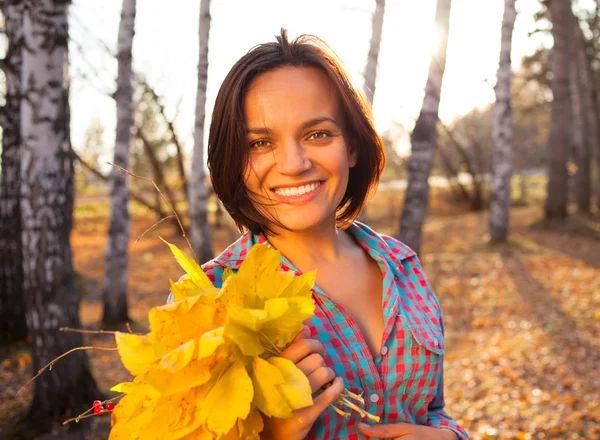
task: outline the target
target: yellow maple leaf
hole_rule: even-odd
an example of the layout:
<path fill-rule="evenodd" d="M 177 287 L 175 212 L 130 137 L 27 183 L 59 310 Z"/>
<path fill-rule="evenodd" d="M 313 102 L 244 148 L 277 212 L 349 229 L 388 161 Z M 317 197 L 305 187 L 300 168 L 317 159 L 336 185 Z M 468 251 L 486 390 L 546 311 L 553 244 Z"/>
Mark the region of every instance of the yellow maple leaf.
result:
<path fill-rule="evenodd" d="M 270 357 L 267 362 L 278 369 L 284 378 L 284 383 L 278 385 L 278 389 L 286 399 L 290 407 L 294 409 L 298 409 L 310 406 L 313 404 L 311 388 L 307 377 L 302 372 L 292 361 L 282 357 Z"/>
<path fill-rule="evenodd" d="M 251 377 L 255 393 L 254 403 L 261 412 L 270 417 L 287 418 L 292 417 L 292 410 L 286 398 L 279 391 L 278 386 L 284 383 L 285 379 L 279 369 L 260 357 L 254 357 L 252 366 Z"/>
<path fill-rule="evenodd" d="M 250 411 L 250 405 L 254 396 L 252 382 L 244 366 L 241 362 L 237 361 L 230 365 L 219 375 L 214 383 L 207 383 L 204 387 L 206 390 L 206 396 L 204 401 L 199 409 L 200 415 L 200 420 L 205 421 L 208 430 L 218 435 L 223 435 L 230 431 L 235 424 L 238 418 L 245 419 L 248 415 Z"/>
<path fill-rule="evenodd" d="M 115 332 L 115 338 L 119 354 L 124 365 L 132 375 L 136 376 L 147 372 L 152 364 L 156 363 L 162 356 L 161 349 L 146 336 L 142 336 L 134 334 Z"/>
<path fill-rule="evenodd" d="M 177 247 L 160 238 L 165 243 L 168 245 L 179 264 L 198 288 L 203 289 L 208 289 L 214 287 L 208 277 L 203 271 L 199 264 L 190 258 Z"/>

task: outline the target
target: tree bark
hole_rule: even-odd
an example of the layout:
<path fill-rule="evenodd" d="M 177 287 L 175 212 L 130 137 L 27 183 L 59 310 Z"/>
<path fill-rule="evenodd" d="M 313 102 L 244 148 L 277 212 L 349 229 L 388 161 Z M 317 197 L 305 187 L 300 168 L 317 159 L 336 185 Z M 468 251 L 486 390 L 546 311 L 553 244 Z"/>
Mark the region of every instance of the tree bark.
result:
<path fill-rule="evenodd" d="M 104 305 L 103 322 L 104 327 L 108 328 L 128 321 L 127 289 L 128 259 L 128 245 L 130 233 L 130 217 L 128 208 L 129 192 L 126 175 L 121 171 L 113 169 L 110 175 L 111 205 L 111 217 L 105 259 Z M 133 116 L 132 103 L 132 50 L 136 9 L 136 0 L 123 0 L 118 42 L 118 66 L 117 89 L 115 96 L 117 108 L 117 121 L 114 163 L 124 169 L 128 169 L 129 163 L 129 149 Z"/>
<path fill-rule="evenodd" d="M 445 69 L 451 6 L 451 0 L 437 0 L 435 22 L 442 38 L 436 52 L 432 55 L 422 108 L 411 136 L 412 150 L 408 166 L 408 183 L 398 238 L 419 253 L 422 236 L 422 228 L 428 204 L 429 190 L 428 178 L 432 167 L 437 141 L 436 127 L 438 120 L 438 114 L 443 77 Z"/>
<path fill-rule="evenodd" d="M 493 111 L 493 119 L 492 136 L 494 144 L 494 150 L 492 158 L 492 172 L 490 206 L 490 235 L 492 241 L 503 242 L 507 240 L 509 229 L 511 193 L 511 179 L 513 172 L 513 146 L 514 130 L 512 109 L 510 101 L 511 77 L 511 48 L 513 30 L 516 17 L 515 0 L 505 0 L 505 5 L 501 36 L 500 59 L 495 90 L 496 100 Z"/>
<path fill-rule="evenodd" d="M 60 327 L 79 327 L 78 310 L 79 298 L 76 288 L 71 256 L 70 237 L 74 196 L 73 165 L 69 135 L 69 117 L 67 77 L 66 73 L 68 50 L 67 1 L 40 0 L 36 2 L 27 2 L 24 11 L 23 32 L 25 49 L 22 53 L 21 114 L 22 159 L 21 164 L 21 203 L 24 285 L 27 321 L 32 341 L 34 372 L 66 351 L 82 345 L 81 334 L 59 332 Z M 57 362 L 51 371 L 41 375 L 35 382 L 34 397 L 27 423 L 46 430 L 57 417 L 78 414 L 89 407 L 90 402 L 101 396 L 90 373 L 86 352 L 79 351 Z"/>
<path fill-rule="evenodd" d="M 567 215 L 568 175 L 566 165 L 567 161 L 571 119 L 571 110 L 569 98 L 569 69 L 568 44 L 569 36 L 568 17 L 571 12 L 569 0 L 549 0 L 547 4 L 552 24 L 552 33 L 554 38 L 552 67 L 553 75 L 551 86 L 553 96 L 549 145 L 549 168 L 548 173 L 547 196 L 545 207 L 545 216 L 549 219 L 557 218 L 564 219 Z"/>
<path fill-rule="evenodd" d="M 208 64 L 208 42 L 210 26 L 210 0 L 202 0 L 200 5 L 199 30 L 199 51 L 198 74 L 195 127 L 194 138 L 194 152 L 193 156 L 189 198 L 190 204 L 190 233 L 192 246 L 200 263 L 203 263 L 213 258 L 211 234 L 207 216 L 208 191 L 205 184 L 204 161 L 204 131 L 206 95 Z"/>
<path fill-rule="evenodd" d="M 577 171 L 574 177 L 574 198 L 580 212 L 586 213 L 590 211 L 591 201 L 591 166 L 590 147 L 588 137 L 589 133 L 584 106 L 584 94 L 585 66 L 579 56 L 578 44 L 579 34 L 579 24 L 574 14 L 570 14 L 568 18 L 571 46 L 572 50 L 569 51 L 569 86 L 572 115 L 572 134 L 573 150 Z"/>
<path fill-rule="evenodd" d="M 364 78 L 364 93 L 372 107 L 375 92 L 377 71 L 381 40 L 385 7 L 385 0 L 376 0 L 376 9 L 372 18 L 372 34 L 370 42 L 370 47 L 368 55 Z"/>
<path fill-rule="evenodd" d="M 600 172 L 600 113 L 597 88 L 590 59 L 586 51 L 586 43 L 584 35 L 574 14 L 573 15 L 573 36 L 574 46 L 577 54 L 577 58 L 579 77 L 581 84 L 581 96 L 587 143 L 587 151 L 582 151 L 582 158 L 580 159 L 583 164 L 587 160 L 588 164 L 584 173 L 590 173 L 590 167 L 592 160 L 595 156 L 598 172 Z M 584 198 L 589 201 L 586 195 L 582 195 L 580 209 L 586 210 Z M 597 203 L 600 208 L 600 193 L 599 193 Z M 585 182 L 586 177 L 581 176 L 582 181 Z M 584 187 L 584 182 L 580 184 Z"/>
<path fill-rule="evenodd" d="M 8 44 L 7 52 L 4 61 L 6 67 L 4 71 L 6 79 L 6 102 L 2 110 L 2 167 L 0 193 L 0 345 L 8 344 L 27 338 L 27 327 L 25 317 L 25 304 L 23 300 L 23 270 L 21 237 L 20 190 L 20 94 L 20 76 L 22 61 L 23 33 L 23 4 L 20 2 L 4 0 L 1 4 Z"/>

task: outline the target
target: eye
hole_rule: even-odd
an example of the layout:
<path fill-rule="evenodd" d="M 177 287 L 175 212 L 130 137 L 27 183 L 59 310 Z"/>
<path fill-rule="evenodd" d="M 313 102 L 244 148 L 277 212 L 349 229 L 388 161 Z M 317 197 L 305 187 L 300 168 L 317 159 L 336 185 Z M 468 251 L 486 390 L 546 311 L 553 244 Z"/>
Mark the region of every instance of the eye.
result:
<path fill-rule="evenodd" d="M 266 148 L 270 146 L 271 145 L 269 141 L 265 140 L 259 140 L 255 141 L 250 144 L 250 148 L 257 149 Z"/>
<path fill-rule="evenodd" d="M 328 132 L 324 131 L 319 131 L 312 133 L 309 137 L 309 139 L 316 140 L 322 140 L 327 138 L 331 136 L 330 135 Z"/>

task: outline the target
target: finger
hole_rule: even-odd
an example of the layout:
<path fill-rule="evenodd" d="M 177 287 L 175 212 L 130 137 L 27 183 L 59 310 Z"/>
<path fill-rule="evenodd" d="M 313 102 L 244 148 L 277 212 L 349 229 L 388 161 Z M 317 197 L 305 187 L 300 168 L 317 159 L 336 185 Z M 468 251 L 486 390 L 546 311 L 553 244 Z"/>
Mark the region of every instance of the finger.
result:
<path fill-rule="evenodd" d="M 307 376 L 313 373 L 317 369 L 325 366 L 325 362 L 322 355 L 317 353 L 310 354 L 295 365 Z"/>
<path fill-rule="evenodd" d="M 328 407 L 338 399 L 344 388 L 344 384 L 342 378 L 336 377 L 331 386 L 325 389 L 323 392 L 313 399 L 313 405 L 305 409 L 307 414 L 311 419 L 315 419 Z"/>
<path fill-rule="evenodd" d="M 310 329 L 305 325 L 302 329 L 296 336 L 292 341 L 292 343 L 298 340 L 308 338 L 310 335 Z"/>
<path fill-rule="evenodd" d="M 318 353 L 322 355 L 325 353 L 325 349 L 320 341 L 313 339 L 301 339 L 295 342 L 294 342 L 281 353 L 281 356 L 286 358 L 290 360 L 295 363 L 297 363 L 312 353 Z"/>
<path fill-rule="evenodd" d="M 314 393 L 324 386 L 324 385 L 329 383 L 336 377 L 335 372 L 331 369 L 327 367 L 319 368 L 314 371 L 314 372 L 307 376 L 309 381 L 310 386 L 313 393 Z"/>
<path fill-rule="evenodd" d="M 362 433 L 369 437 L 374 438 L 398 438 L 412 433 L 411 426 L 412 425 L 404 423 L 388 424 L 378 424 L 368 425 L 364 423 L 359 423 L 358 428 Z"/>

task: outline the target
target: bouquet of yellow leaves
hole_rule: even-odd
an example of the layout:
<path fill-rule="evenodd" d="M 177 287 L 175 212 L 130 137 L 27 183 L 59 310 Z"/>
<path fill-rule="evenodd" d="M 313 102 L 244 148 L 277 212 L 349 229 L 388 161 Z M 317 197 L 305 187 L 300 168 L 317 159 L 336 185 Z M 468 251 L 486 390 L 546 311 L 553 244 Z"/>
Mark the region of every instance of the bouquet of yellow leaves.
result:
<path fill-rule="evenodd" d="M 254 246 L 236 274 L 226 270 L 221 289 L 215 288 L 199 265 L 175 246 L 167 243 L 186 274 L 179 282 L 170 282 L 174 303 L 153 308 L 149 313 L 150 331 L 146 336 L 116 332 L 115 337 L 122 362 L 134 377 L 133 382 L 121 383 L 111 389 L 126 394 L 113 410 L 110 440 L 151 439 L 258 439 L 263 427 L 262 414 L 280 418 L 293 417 L 292 411 L 312 405 L 311 389 L 307 378 L 291 361 L 278 356 L 302 329 L 304 320 L 313 315 L 314 307 L 311 291 L 315 281 L 315 271 L 297 277 L 280 269 L 280 253 L 264 244 Z"/>

